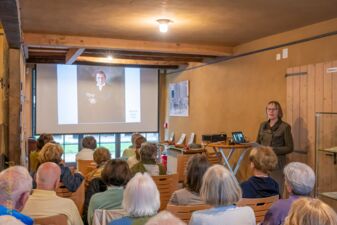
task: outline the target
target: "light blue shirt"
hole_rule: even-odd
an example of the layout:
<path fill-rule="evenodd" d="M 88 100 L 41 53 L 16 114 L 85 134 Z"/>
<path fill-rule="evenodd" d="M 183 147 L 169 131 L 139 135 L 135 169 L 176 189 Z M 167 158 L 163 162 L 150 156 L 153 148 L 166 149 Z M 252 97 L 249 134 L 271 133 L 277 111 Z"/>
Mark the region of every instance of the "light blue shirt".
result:
<path fill-rule="evenodd" d="M 233 205 L 228 206 L 222 206 L 205 210 L 195 211 L 192 215 L 189 225 L 206 225 L 210 224 L 215 225 L 232 225 L 236 224 L 245 225 L 256 225 L 256 221 L 255 216 L 253 210 L 249 207 L 237 207 Z"/>

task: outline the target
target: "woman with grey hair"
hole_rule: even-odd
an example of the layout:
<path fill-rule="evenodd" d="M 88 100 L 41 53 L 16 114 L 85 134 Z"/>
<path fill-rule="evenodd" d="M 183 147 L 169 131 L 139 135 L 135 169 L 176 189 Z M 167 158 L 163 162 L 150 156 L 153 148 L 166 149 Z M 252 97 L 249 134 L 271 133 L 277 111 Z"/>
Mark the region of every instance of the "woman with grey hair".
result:
<path fill-rule="evenodd" d="M 287 216 L 291 206 L 294 201 L 303 196 L 309 196 L 313 189 L 315 184 L 315 174 L 313 170 L 307 165 L 303 163 L 297 162 L 290 163 L 284 168 L 285 184 L 286 189 L 290 196 L 288 199 L 281 199 L 274 203 L 268 211 L 262 224 L 265 225 L 276 225 L 283 224 L 286 216 Z"/>
<path fill-rule="evenodd" d="M 214 208 L 193 212 L 189 225 L 196 225 L 208 224 L 217 225 L 230 225 L 234 224 L 247 225 L 256 225 L 256 220 L 252 208 L 246 206 L 244 207 L 237 207 L 236 204 L 240 199 L 242 195 L 241 189 L 236 179 L 224 166 L 218 165 L 211 166 L 204 175 L 202 185 L 200 192 L 201 197 L 205 202 Z"/>
<path fill-rule="evenodd" d="M 127 212 L 128 216 L 112 221 L 109 225 L 129 225 L 133 224 L 142 225 L 146 223 L 152 216 L 156 215 L 158 210 L 160 206 L 160 199 L 159 192 L 156 185 L 152 179 L 147 173 L 142 174 L 138 172 L 129 182 L 126 187 L 123 196 L 122 206 Z"/>

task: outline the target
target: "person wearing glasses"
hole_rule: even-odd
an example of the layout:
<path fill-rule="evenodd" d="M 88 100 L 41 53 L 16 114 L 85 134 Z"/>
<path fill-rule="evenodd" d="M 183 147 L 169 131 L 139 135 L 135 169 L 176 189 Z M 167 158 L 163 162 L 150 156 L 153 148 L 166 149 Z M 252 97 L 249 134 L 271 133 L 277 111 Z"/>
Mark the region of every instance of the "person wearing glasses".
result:
<path fill-rule="evenodd" d="M 275 179 L 279 185 L 282 194 L 283 189 L 284 177 L 282 172 L 286 164 L 286 155 L 293 151 L 293 140 L 290 125 L 282 120 L 283 112 L 280 103 L 276 101 L 271 101 L 267 103 L 266 112 L 268 120 L 264 122 L 260 125 L 256 142 L 261 145 L 266 146 L 271 146 L 278 157 L 278 164 L 276 169 L 271 173 L 271 177 Z"/>

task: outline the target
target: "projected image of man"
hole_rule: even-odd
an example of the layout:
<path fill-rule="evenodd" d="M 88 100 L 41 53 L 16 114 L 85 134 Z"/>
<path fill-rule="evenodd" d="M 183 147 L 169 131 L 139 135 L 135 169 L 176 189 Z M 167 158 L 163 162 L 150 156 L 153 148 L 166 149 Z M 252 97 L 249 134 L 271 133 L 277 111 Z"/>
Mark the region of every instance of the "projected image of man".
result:
<path fill-rule="evenodd" d="M 95 70 L 91 67 L 80 66 L 78 74 L 80 74 L 78 77 L 78 90 L 79 108 L 78 112 L 79 118 L 79 123 L 108 123 L 125 122 L 125 109 L 124 70 L 117 70 L 117 69 L 109 71 Z"/>
<path fill-rule="evenodd" d="M 106 74 L 102 71 L 98 71 L 96 74 L 96 85 L 101 92 L 103 88 L 106 84 Z"/>

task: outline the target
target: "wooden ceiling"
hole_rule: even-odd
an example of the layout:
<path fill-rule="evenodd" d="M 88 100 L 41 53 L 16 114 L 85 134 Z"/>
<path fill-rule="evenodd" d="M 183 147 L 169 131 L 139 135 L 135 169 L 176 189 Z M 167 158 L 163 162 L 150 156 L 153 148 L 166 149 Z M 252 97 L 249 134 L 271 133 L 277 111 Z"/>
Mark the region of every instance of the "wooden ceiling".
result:
<path fill-rule="evenodd" d="M 53 63 L 102 64 L 173 68 L 183 65 L 203 63 L 209 59 L 232 56 L 232 47 L 260 38 L 337 17 L 337 5 L 336 0 L 284 0 L 280 1 L 260 0 L 249 1 L 245 0 L 195 0 L 191 1 L 175 0 L 102 0 L 97 1 L 87 0 L 59 0 L 55 1 L 37 0 L 19 0 L 23 39 L 27 61 L 33 63 Z M 164 34 L 158 32 L 156 20 L 162 18 L 167 18 L 173 20 L 168 33 Z M 105 58 L 109 54 L 113 55 L 112 61 Z M 18 2 L 15 0 L 5 0 L 11 2 Z"/>

